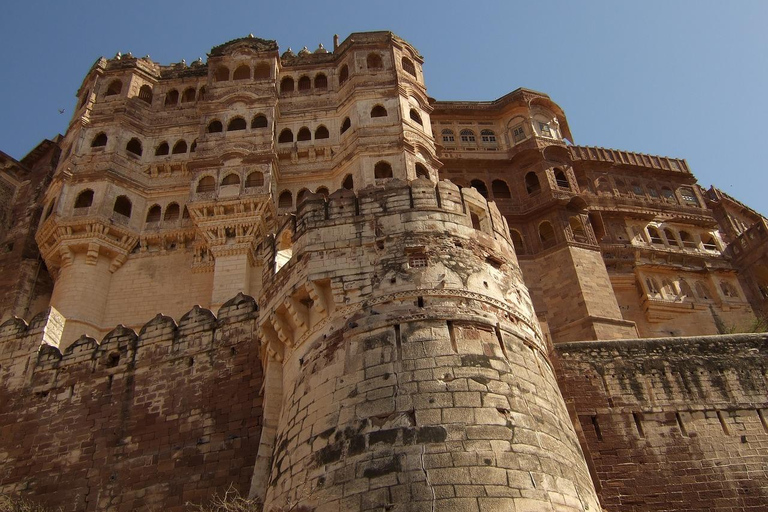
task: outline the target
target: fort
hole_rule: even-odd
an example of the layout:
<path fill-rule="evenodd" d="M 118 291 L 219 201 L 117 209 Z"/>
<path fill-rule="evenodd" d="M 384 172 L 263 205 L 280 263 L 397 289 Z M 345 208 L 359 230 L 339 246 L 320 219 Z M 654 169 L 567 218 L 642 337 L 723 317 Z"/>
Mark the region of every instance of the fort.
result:
<path fill-rule="evenodd" d="M 365 32 L 334 40 L 334 48 L 279 52 L 277 43 L 250 35 L 212 48 L 206 61 L 165 65 L 129 54 L 99 59 L 84 78 L 67 133 L 44 141 L 19 161 L 0 152 L 0 492 L 68 511 L 181 511 L 231 487 L 258 501 L 267 512 L 764 510 L 768 505 L 768 335 L 759 332 L 768 309 L 768 224 L 763 216 L 714 187 L 700 188 L 685 160 L 574 144 L 564 111 L 545 94 L 522 88 L 488 102 L 437 101 L 427 95 L 419 51 L 391 32 Z"/>

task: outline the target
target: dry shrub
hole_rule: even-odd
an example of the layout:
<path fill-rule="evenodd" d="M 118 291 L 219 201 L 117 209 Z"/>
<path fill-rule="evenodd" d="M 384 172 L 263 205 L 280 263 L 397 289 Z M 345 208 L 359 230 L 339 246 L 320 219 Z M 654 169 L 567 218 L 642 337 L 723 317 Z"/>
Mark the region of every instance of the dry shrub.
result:
<path fill-rule="evenodd" d="M 60 508 L 55 511 L 53 510 L 32 502 L 22 497 L 5 495 L 0 495 L 0 512 L 53 512 L 60 511 Z"/>
<path fill-rule="evenodd" d="M 189 510 L 196 512 L 262 512 L 263 506 L 258 499 L 250 499 L 242 497 L 235 487 L 230 486 L 223 495 L 215 494 L 207 505 L 198 505 L 187 503 Z"/>

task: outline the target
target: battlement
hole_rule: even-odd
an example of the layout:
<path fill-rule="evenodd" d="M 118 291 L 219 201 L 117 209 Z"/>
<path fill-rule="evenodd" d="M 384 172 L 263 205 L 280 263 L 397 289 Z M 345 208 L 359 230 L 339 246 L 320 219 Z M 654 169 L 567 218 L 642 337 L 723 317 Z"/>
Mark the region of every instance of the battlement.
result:
<path fill-rule="evenodd" d="M 120 324 L 98 341 L 91 337 L 83 335 L 73 343 L 61 339 L 62 328 L 66 320 L 52 307 L 46 312 L 37 315 L 28 323 L 16 316 L 0 325 L 0 381 L 11 387 L 22 385 L 32 379 L 39 385 L 38 379 L 32 376 L 52 369 L 57 372 L 85 364 L 94 371 L 139 364 L 143 366 L 150 366 L 210 349 L 220 340 L 215 334 L 217 330 L 227 328 L 243 329 L 244 325 L 258 318 L 258 307 L 254 298 L 240 293 L 224 304 L 215 316 L 210 310 L 196 306 L 178 320 L 159 314 L 140 328 L 139 333 Z"/>
<path fill-rule="evenodd" d="M 320 227 L 354 223 L 365 217 L 416 212 L 441 212 L 462 219 L 462 225 L 472 227 L 493 237 L 509 241 L 510 237 L 506 219 L 501 215 L 494 201 L 489 201 L 473 188 L 461 188 L 447 180 L 436 182 L 421 178 L 408 182 L 397 180 L 388 180 L 380 186 L 367 187 L 357 192 L 341 189 L 326 198 L 318 194 L 307 194 L 302 202 L 298 205 L 296 215 L 296 237 Z"/>

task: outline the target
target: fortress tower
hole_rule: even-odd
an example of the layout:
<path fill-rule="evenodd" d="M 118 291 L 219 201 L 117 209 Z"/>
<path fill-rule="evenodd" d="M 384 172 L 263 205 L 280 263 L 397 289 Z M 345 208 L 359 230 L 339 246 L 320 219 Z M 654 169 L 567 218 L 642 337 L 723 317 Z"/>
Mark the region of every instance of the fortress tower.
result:
<path fill-rule="evenodd" d="M 428 98 L 418 50 L 390 32 L 353 33 L 335 48 L 279 52 L 277 43 L 250 35 L 212 48 L 206 61 L 165 65 L 129 54 L 96 61 L 78 90 L 76 111 L 65 134 L 42 144 L 20 162 L 0 153 L 0 433 L 0 492 L 19 494 L 71 511 L 181 510 L 231 486 L 262 503 L 266 512 L 417 511 L 561 511 L 706 509 L 710 483 L 724 489 L 718 506 L 739 511 L 768 504 L 768 494 L 751 480 L 768 476 L 765 469 L 734 470 L 753 453 L 768 461 L 768 386 L 764 376 L 766 340 L 758 335 L 678 340 L 669 337 L 716 335 L 754 323 L 754 311 L 765 311 L 768 272 L 747 246 L 764 249 L 766 219 L 720 192 L 700 190 L 685 160 L 575 145 L 563 110 L 545 94 L 521 88 L 490 102 L 439 101 Z M 656 463 L 648 485 L 628 486 L 645 460 Z M 681 481 L 673 472 L 685 463 L 685 471 L 700 471 L 694 484 Z M 663 496 L 675 496 L 675 508 L 662 508 Z"/>

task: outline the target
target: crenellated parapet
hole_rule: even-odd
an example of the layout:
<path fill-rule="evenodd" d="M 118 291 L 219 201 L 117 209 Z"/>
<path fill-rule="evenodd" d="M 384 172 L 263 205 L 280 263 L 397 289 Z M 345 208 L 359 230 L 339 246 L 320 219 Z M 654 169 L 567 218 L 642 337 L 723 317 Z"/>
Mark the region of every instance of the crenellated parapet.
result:
<path fill-rule="evenodd" d="M 27 324 L 24 320 L 15 317 L 0 325 L 0 383 L 7 388 L 19 388 L 31 384 L 34 388 L 57 387 L 63 373 L 73 373 L 72 368 L 87 367 L 91 372 L 101 369 L 110 373 L 125 371 L 127 365 L 154 366 L 176 358 L 191 357 L 211 349 L 217 344 L 230 342 L 216 333 L 222 329 L 252 332 L 250 325 L 258 318 L 258 308 L 253 298 L 240 294 L 223 304 L 215 316 L 210 310 L 196 306 L 178 320 L 159 314 L 141 327 L 138 333 L 120 324 L 99 340 L 83 334 L 77 340 L 62 339 L 65 318 L 54 308 L 38 315 Z"/>
<path fill-rule="evenodd" d="M 393 180 L 380 187 L 365 188 L 356 194 L 342 189 L 326 198 L 311 194 L 299 205 L 290 239 L 267 257 L 279 258 L 280 252 L 290 250 L 291 257 L 274 274 L 275 262 L 265 262 L 264 309 L 270 313 L 262 320 L 262 328 L 273 334 L 272 338 L 289 345 L 299 344 L 316 330 L 313 325 L 336 310 L 352 311 L 367 301 L 387 302 L 376 294 L 386 288 L 388 295 L 403 300 L 420 296 L 462 296 L 466 291 L 467 276 L 460 277 L 429 240 L 429 235 L 455 237 L 454 247 L 469 251 L 493 272 L 509 274 L 514 280 L 491 292 L 489 281 L 471 292 L 488 295 L 488 300 L 527 324 L 532 333 L 537 332 L 510 240 L 506 222 L 494 204 L 472 189 L 462 189 L 451 183 L 420 179 L 407 183 Z M 431 291 L 426 282 L 414 290 L 411 279 L 416 272 L 428 272 L 432 279 L 446 273 Z"/>

